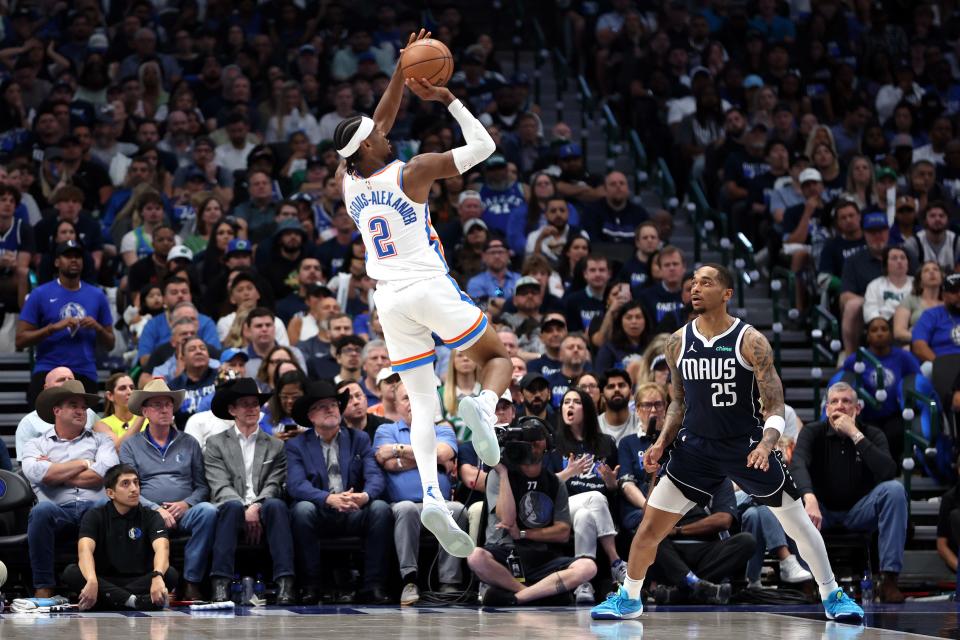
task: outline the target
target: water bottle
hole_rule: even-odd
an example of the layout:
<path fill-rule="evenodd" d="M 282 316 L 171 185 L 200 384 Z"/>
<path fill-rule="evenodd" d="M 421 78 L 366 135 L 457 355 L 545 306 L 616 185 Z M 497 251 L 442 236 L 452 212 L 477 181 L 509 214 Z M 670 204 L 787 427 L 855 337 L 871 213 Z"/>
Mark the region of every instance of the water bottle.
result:
<path fill-rule="evenodd" d="M 258 599 L 263 599 L 266 588 L 264 583 L 262 580 L 262 574 L 258 573 L 256 577 L 256 581 L 254 585 L 254 593 Z"/>
<path fill-rule="evenodd" d="M 254 579 L 249 576 L 244 576 L 242 579 L 242 589 L 241 604 L 246 605 L 250 605 L 254 594 Z"/>
<path fill-rule="evenodd" d="M 243 588 L 241 583 L 239 574 L 235 574 L 235 575 L 231 584 L 231 599 L 234 603 L 238 605 L 242 603 Z"/>
<path fill-rule="evenodd" d="M 861 603 L 864 605 L 872 603 L 874 596 L 874 587 L 872 577 L 869 568 L 864 571 L 863 578 L 861 581 Z"/>

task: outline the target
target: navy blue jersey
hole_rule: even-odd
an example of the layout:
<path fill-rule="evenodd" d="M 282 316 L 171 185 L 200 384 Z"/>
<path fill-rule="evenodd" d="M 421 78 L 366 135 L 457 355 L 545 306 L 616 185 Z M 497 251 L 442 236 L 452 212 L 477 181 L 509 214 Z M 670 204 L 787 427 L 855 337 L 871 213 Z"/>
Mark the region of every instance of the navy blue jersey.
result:
<path fill-rule="evenodd" d="M 762 424 L 759 391 L 752 368 L 741 355 L 740 348 L 744 333 L 751 327 L 737 318 L 728 330 L 709 341 L 697 331 L 695 319 L 683 328 L 680 356 L 677 365 L 684 389 L 685 414 L 682 427 L 705 439 L 728 439 L 753 434 Z"/>

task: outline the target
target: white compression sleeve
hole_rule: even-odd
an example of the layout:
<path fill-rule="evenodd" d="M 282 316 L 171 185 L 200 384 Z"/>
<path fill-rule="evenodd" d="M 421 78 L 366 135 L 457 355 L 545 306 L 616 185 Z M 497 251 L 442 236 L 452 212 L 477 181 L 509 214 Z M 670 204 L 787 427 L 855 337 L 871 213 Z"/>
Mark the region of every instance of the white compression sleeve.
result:
<path fill-rule="evenodd" d="M 777 518 L 786 534 L 795 541 L 801 557 L 808 565 L 817 582 L 823 601 L 838 588 L 830 563 L 822 536 L 808 516 L 800 499 L 794 499 L 783 492 L 780 507 L 770 507 L 771 511 Z"/>
<path fill-rule="evenodd" d="M 481 122 L 473 116 L 459 100 L 455 100 L 447 107 L 460 126 L 467 145 L 456 148 L 451 151 L 458 171 L 462 174 L 486 159 L 495 151 L 496 145 Z"/>
<path fill-rule="evenodd" d="M 399 372 L 410 399 L 412 417 L 411 432 L 411 442 L 425 497 L 428 489 L 432 487 L 434 495 L 441 496 L 439 489 L 436 450 L 437 445 L 435 426 L 435 420 L 439 406 L 434 374 L 431 366 L 421 366 Z"/>

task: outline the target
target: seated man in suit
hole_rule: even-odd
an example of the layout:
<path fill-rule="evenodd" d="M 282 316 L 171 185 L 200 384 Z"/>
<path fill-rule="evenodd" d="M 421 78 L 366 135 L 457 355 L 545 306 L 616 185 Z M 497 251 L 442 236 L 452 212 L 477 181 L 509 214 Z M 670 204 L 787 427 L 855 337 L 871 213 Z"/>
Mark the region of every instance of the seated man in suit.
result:
<path fill-rule="evenodd" d="M 390 507 L 379 498 L 385 488 L 383 475 L 375 460 L 368 435 L 361 430 L 341 427 L 341 411 L 349 401 L 347 393 L 339 394 L 328 380 L 308 383 L 305 395 L 296 401 L 291 415 L 298 424 L 312 428 L 285 443 L 288 465 L 287 482 L 289 495 L 296 501 L 292 510 L 292 524 L 298 566 L 303 569 L 305 586 L 302 599 L 303 604 L 316 604 L 319 599 L 320 564 L 316 540 L 322 536 L 358 535 L 364 537 L 364 587 L 360 596 L 369 603 L 386 604 L 391 601 L 384 588 L 384 571 L 393 523 Z"/>
<path fill-rule="evenodd" d="M 418 557 L 421 527 L 420 513 L 423 507 L 423 492 L 419 473 L 411 444 L 411 412 L 409 394 L 401 382 L 396 389 L 397 411 L 403 417 L 399 422 L 385 424 L 378 428 L 374 440 L 375 458 L 386 473 L 386 489 L 395 520 L 394 536 L 404 588 L 401 597 L 401 605 L 411 605 L 419 600 L 417 581 Z M 449 500 L 452 496 L 451 474 L 456 470 L 457 440 L 452 427 L 439 425 L 436 429 L 437 441 L 437 465 L 442 468 L 439 477 L 441 494 L 459 527 L 466 532 L 468 528 L 468 517 L 463 504 Z M 439 553 L 438 569 L 441 592 L 459 590 L 462 573 L 462 562 L 442 549 Z"/>
<path fill-rule="evenodd" d="M 79 610 L 91 609 L 99 603 L 100 608 L 154 610 L 166 605 L 169 591 L 176 587 L 180 575 L 169 563 L 169 540 L 166 528 L 159 514 L 139 504 L 140 489 L 139 474 L 130 465 L 116 464 L 105 473 L 104 484 L 109 502 L 88 510 L 81 521 L 78 548 L 78 563 L 69 565 L 64 571 L 63 579 L 69 588 L 79 592 Z"/>
<path fill-rule="evenodd" d="M 27 528 L 30 560 L 36 597 L 52 597 L 56 583 L 54 572 L 54 548 L 57 535 L 70 531 L 75 533 L 85 512 L 104 498 L 103 475 L 118 462 L 112 440 L 104 434 L 86 429 L 88 407 L 99 403 L 99 396 L 85 393 L 83 382 L 68 379 L 59 386 L 49 387 L 40 393 L 36 402 L 37 414 L 42 421 L 53 424 L 52 428 L 25 443 L 22 453 L 22 472 L 31 484 L 38 501 L 29 514 Z"/>
<path fill-rule="evenodd" d="M 282 498 L 286 474 L 286 458 L 283 442 L 270 436 L 259 428 L 260 406 L 272 396 L 268 393 L 260 393 L 256 381 L 251 378 L 239 378 L 218 387 L 212 402 L 212 413 L 219 418 L 234 421 L 234 427 L 208 438 L 204 452 L 204 465 L 212 501 L 218 508 L 218 518 L 211 570 L 213 601 L 226 601 L 230 599 L 229 586 L 234 572 L 237 541 L 241 530 L 250 544 L 259 544 L 265 530 L 273 566 L 273 578 L 278 585 L 277 605 L 295 605 L 293 544 L 288 508 Z"/>

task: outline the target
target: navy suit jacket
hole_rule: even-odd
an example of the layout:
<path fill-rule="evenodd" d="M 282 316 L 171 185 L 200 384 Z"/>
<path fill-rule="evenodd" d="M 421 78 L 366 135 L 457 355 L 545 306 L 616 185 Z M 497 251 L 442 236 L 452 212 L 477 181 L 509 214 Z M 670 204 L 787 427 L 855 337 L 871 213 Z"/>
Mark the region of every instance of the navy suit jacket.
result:
<path fill-rule="evenodd" d="M 319 506 L 324 506 L 329 492 L 327 470 L 321 442 L 312 428 L 302 434 L 286 442 L 287 472 L 287 491 L 294 500 L 310 501 Z M 378 498 L 383 492 L 385 484 L 383 473 L 376 461 L 369 437 L 365 432 L 341 426 L 339 434 L 339 448 L 338 455 L 344 491 L 351 488 L 356 492 L 366 492 L 372 500 Z"/>

